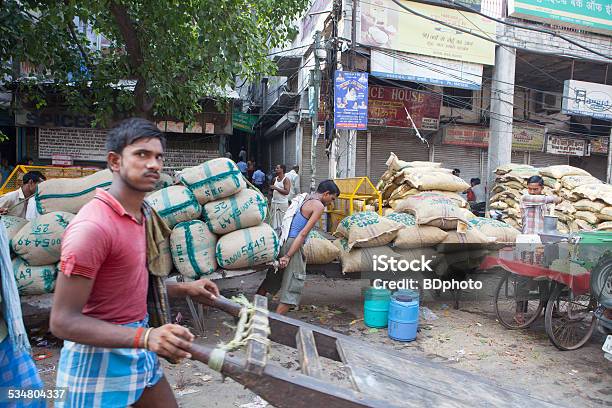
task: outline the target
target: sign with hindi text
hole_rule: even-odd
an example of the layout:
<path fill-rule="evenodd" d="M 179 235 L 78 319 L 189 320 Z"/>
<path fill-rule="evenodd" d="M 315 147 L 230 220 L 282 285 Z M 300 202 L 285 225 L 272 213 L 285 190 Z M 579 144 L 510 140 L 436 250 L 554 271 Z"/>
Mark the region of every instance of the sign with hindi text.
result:
<path fill-rule="evenodd" d="M 383 126 L 409 128 L 414 127 L 407 115 L 409 114 L 416 128 L 424 130 L 437 130 L 439 125 L 441 101 L 441 96 L 436 94 L 417 91 L 412 89 L 395 87 L 370 86 L 368 115 L 370 124 Z"/>
<path fill-rule="evenodd" d="M 472 126 L 452 126 L 444 129 L 443 138 L 442 140 L 443 144 L 488 148 L 490 133 L 488 128 Z M 513 133 L 512 150 L 519 151 L 543 151 L 545 139 L 545 129 L 542 127 L 532 126 L 519 123 L 513 123 Z"/>
<path fill-rule="evenodd" d="M 552 154 L 574 156 L 588 156 L 587 141 L 583 139 L 577 139 L 553 135 L 549 135 L 547 143 L 546 152 Z"/>

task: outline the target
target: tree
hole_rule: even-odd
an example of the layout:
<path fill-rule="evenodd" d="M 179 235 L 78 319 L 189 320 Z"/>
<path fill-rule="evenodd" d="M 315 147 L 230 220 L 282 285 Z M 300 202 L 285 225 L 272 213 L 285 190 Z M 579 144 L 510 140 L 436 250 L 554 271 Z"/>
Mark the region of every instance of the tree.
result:
<path fill-rule="evenodd" d="M 45 96 L 44 88 L 52 84 L 53 91 L 58 91 L 71 107 L 83 111 L 95 112 L 97 120 L 104 123 L 121 111 L 145 117 L 169 116 L 191 123 L 200 110 L 203 96 L 220 96 L 227 85 L 232 86 L 235 76 L 250 80 L 273 72 L 274 64 L 266 55 L 269 49 L 285 44 L 295 33 L 291 23 L 306 9 L 309 0 L 100 0 L 96 1 L 56 0 L 0 0 L 0 77 L 15 79 L 15 62 L 26 61 L 37 66 L 36 74 L 12 83 L 30 95 Z M 94 32 L 109 40 L 109 45 L 100 51 L 93 46 L 82 28 L 75 25 L 81 21 Z M 38 106 L 44 105 L 44 99 L 39 99 Z"/>

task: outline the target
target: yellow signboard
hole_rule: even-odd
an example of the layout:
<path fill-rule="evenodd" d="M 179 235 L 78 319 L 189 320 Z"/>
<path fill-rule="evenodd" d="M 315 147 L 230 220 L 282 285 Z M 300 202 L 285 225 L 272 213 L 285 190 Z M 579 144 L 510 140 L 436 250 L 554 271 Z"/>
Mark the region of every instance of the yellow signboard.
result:
<path fill-rule="evenodd" d="M 488 18 L 469 12 L 402 0 L 402 4 L 416 12 L 446 23 L 451 27 L 425 19 L 402 8 L 390 0 L 371 0 L 373 1 L 361 4 L 361 44 L 441 58 L 488 65 L 494 65 L 495 51 L 495 43 L 452 28 L 455 27 L 470 31 L 493 40 L 496 38 L 496 23 Z"/>

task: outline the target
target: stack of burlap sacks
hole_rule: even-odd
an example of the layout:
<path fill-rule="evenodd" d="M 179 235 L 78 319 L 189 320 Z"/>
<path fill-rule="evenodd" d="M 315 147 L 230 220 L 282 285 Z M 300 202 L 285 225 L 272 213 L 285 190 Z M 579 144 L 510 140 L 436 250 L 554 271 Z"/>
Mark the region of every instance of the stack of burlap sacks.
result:
<path fill-rule="evenodd" d="M 544 194 L 558 196 L 563 199 L 562 203 L 555 206 L 554 215 L 558 217 L 557 229 L 563 233 L 598 230 L 603 231 L 612 231 L 612 186 L 601 181 L 582 169 L 566 165 L 556 165 L 538 169 L 528 165 L 518 164 L 509 164 L 496 169 L 496 183 L 492 191 L 493 194 L 490 199 L 490 208 L 502 211 L 504 221 L 513 226 L 520 229 L 522 225 L 520 205 L 520 197 L 527 192 L 527 181 L 531 176 L 538 175 L 542 176 L 545 184 Z"/>
<path fill-rule="evenodd" d="M 477 266 L 493 244 L 514 243 L 519 231 L 505 223 L 490 219 L 476 217 L 467 208 L 467 203 L 458 193 L 470 187 L 463 180 L 452 175 L 450 170 L 442 168 L 439 163 L 423 162 L 403 162 L 392 153 L 387 163 L 388 168 L 378 185 L 384 200 L 383 217 L 373 211 L 358 212 L 342 220 L 334 235 L 339 238 L 333 243 L 339 248 L 343 273 L 372 273 L 374 256 L 386 256 L 409 261 L 422 257 L 432 259 L 436 274 L 440 276 L 447 275 L 451 269 L 469 269 Z"/>
<path fill-rule="evenodd" d="M 154 192 L 145 199 L 173 231 L 162 251 L 160 264 L 169 274 L 174 266 L 182 275 L 194 279 L 214 272 L 217 268 L 236 269 L 264 264 L 275 259 L 279 251 L 277 234 L 268 225 L 263 223 L 267 213 L 267 201 L 260 192 L 246 187 L 246 182 L 234 162 L 225 158 L 218 158 L 182 171 L 176 174 L 177 185 L 169 175 L 163 174 Z M 39 184 L 36 195 L 36 206 L 41 216 L 30 222 L 17 217 L 3 216 L 2 220 L 7 230 L 14 256 L 13 265 L 20 295 L 35 295 L 53 292 L 58 271 L 62 235 L 75 214 L 88 202 L 93 199 L 97 188 L 108 189 L 112 182 L 112 174 L 108 169 L 86 177 L 75 179 L 52 179 Z"/>

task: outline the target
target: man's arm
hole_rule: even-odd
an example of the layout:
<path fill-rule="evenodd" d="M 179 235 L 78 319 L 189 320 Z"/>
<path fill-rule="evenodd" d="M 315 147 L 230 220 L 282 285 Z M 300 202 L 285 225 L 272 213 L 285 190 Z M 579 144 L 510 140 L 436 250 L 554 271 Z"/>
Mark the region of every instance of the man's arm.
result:
<path fill-rule="evenodd" d="M 285 255 L 279 259 L 281 269 L 286 267 L 290 259 L 294 254 L 298 252 L 300 248 L 304 243 L 309 233 L 316 224 L 320 218 L 323 213 L 324 209 L 323 205 L 319 203 L 313 211 L 304 228 L 300 232 L 293 242 L 291 246 L 286 255 Z"/>
<path fill-rule="evenodd" d="M 553 203 L 559 203 L 563 200 L 560 197 L 554 196 L 536 195 L 526 194 L 521 197 L 521 203 L 527 206 L 534 205 L 541 205 Z"/>
<path fill-rule="evenodd" d="M 203 278 L 199 280 L 190 282 L 166 282 L 167 293 L 170 298 L 177 298 L 189 296 L 199 303 L 210 305 L 220 296 L 219 289 L 215 283 L 207 279 Z"/>

